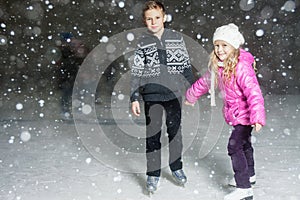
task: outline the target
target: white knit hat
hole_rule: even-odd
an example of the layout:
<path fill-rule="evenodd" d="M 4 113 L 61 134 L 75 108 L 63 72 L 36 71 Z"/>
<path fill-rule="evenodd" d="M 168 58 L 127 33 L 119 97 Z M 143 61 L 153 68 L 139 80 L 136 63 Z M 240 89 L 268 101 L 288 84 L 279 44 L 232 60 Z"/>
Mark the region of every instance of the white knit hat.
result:
<path fill-rule="evenodd" d="M 217 40 L 222 40 L 230 44 L 236 49 L 237 49 L 241 46 L 239 45 L 243 45 L 245 41 L 243 36 L 239 31 L 239 29 L 235 24 L 231 23 L 230 24 L 222 26 L 217 28 L 213 36 L 213 43 Z"/>

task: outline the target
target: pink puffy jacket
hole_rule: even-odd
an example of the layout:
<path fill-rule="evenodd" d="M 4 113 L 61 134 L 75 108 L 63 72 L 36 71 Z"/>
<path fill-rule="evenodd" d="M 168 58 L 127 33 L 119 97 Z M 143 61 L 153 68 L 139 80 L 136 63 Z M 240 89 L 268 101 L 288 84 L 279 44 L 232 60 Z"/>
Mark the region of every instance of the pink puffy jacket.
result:
<path fill-rule="evenodd" d="M 226 122 L 230 125 L 234 126 L 238 124 L 245 125 L 253 125 L 256 123 L 263 125 L 265 125 L 265 116 L 264 101 L 255 72 L 252 66 L 254 61 L 254 57 L 248 52 L 242 49 L 240 49 L 239 61 L 236 68 L 236 76 L 230 82 L 230 84 L 223 84 L 223 80 L 221 80 L 223 69 L 223 67 L 219 67 L 218 74 L 218 86 L 221 91 L 223 98 L 224 103 L 223 112 L 224 117 Z M 196 81 L 186 92 L 186 100 L 191 103 L 195 103 L 201 96 L 209 92 L 211 83 L 210 80 L 211 75 L 210 72 L 206 72 L 203 76 Z"/>

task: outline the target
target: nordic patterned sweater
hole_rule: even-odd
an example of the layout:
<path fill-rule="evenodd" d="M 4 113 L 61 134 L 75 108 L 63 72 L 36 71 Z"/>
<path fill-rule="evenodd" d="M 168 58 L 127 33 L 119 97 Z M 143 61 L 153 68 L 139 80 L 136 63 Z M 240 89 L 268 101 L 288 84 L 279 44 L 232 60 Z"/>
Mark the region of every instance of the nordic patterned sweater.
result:
<path fill-rule="evenodd" d="M 143 101 L 167 101 L 183 96 L 189 82 L 190 86 L 194 81 L 194 79 L 188 53 L 183 39 L 182 35 L 177 32 L 165 28 L 160 41 L 154 34 L 146 33 L 142 36 L 137 45 L 131 70 L 131 102 L 139 100 L 142 95 Z"/>

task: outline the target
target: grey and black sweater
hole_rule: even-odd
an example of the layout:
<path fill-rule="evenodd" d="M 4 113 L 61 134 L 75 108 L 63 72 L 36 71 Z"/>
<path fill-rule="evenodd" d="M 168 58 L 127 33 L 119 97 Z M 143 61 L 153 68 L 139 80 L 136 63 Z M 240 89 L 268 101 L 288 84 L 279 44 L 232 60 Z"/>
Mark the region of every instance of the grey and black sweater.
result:
<path fill-rule="evenodd" d="M 191 63 L 190 64 L 189 56 L 182 36 L 180 33 L 167 29 L 165 29 L 160 40 L 155 36 L 149 33 L 145 33 L 138 42 L 138 46 L 135 52 L 134 58 L 131 70 L 131 102 L 139 100 L 141 95 L 144 101 L 168 101 L 179 97 L 183 95 L 186 88 L 194 82 Z"/>

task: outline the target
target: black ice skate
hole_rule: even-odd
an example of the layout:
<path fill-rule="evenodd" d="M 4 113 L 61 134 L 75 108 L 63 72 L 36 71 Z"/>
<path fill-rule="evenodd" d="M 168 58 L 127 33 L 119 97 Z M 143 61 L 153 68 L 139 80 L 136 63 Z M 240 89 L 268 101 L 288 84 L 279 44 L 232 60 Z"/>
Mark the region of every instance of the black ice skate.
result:
<path fill-rule="evenodd" d="M 146 188 L 149 193 L 149 195 L 153 194 L 157 189 L 159 181 L 159 177 L 153 176 L 148 176 L 147 179 L 147 183 Z"/>
<path fill-rule="evenodd" d="M 175 180 L 179 185 L 184 186 L 187 181 L 187 177 L 185 175 L 182 169 L 174 171 L 173 170 L 172 174 Z"/>

